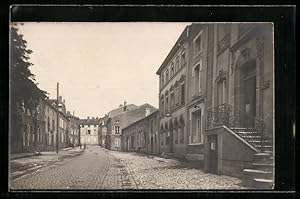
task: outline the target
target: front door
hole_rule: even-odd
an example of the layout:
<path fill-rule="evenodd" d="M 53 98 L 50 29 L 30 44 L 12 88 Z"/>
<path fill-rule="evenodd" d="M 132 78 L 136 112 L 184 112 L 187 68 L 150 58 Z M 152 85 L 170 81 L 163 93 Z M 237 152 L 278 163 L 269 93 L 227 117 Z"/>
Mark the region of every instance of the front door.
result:
<path fill-rule="evenodd" d="M 217 135 L 212 135 L 208 137 L 209 151 L 209 166 L 208 168 L 209 172 L 217 174 L 218 172 L 218 152 Z"/>
<path fill-rule="evenodd" d="M 245 112 L 247 116 L 245 118 L 245 127 L 254 127 L 255 123 L 255 120 L 254 120 L 256 113 L 256 77 L 254 76 L 250 77 L 249 77 L 244 80 L 245 89 L 244 102 L 244 112 Z"/>

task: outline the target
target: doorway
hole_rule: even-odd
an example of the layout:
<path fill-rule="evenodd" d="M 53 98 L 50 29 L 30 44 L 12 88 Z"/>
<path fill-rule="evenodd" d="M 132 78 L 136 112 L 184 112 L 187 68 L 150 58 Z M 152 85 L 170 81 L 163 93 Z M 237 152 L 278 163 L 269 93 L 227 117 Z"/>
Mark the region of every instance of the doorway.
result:
<path fill-rule="evenodd" d="M 244 98 L 243 101 L 244 101 L 243 106 L 243 111 L 245 114 L 243 121 L 244 123 L 244 127 L 250 127 L 250 128 L 255 126 L 255 122 L 254 118 L 256 117 L 256 75 L 255 64 L 254 62 L 250 62 L 250 63 L 243 67 L 243 85 L 242 90 Z"/>
<path fill-rule="evenodd" d="M 208 170 L 211 174 L 212 173 L 218 174 L 218 148 L 217 135 L 211 135 L 209 136 L 208 137 L 208 141 L 209 153 L 208 155 L 209 159 L 209 163 Z"/>

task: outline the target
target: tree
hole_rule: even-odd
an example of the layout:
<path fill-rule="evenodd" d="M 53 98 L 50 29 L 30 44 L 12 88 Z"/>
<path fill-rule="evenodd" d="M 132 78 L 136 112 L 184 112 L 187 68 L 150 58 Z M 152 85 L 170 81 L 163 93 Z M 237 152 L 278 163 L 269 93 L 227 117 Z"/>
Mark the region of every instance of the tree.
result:
<path fill-rule="evenodd" d="M 10 49 L 10 87 L 10 97 L 11 127 L 11 143 L 16 143 L 20 138 L 22 130 L 22 112 L 24 112 L 24 109 L 35 110 L 38 104 L 40 99 L 46 97 L 46 92 L 39 89 L 35 83 L 34 75 L 31 72 L 29 67 L 33 65 L 30 61 L 29 55 L 34 51 L 27 49 L 27 41 L 23 39 L 23 35 L 19 34 L 17 28 L 13 25 L 11 26 Z M 12 147 L 18 147 L 17 145 Z"/>

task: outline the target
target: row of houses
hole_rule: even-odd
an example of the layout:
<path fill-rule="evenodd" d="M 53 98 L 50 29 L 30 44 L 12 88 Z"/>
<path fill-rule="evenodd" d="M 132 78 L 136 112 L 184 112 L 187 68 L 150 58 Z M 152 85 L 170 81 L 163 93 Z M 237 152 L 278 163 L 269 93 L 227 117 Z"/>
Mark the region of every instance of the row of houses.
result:
<path fill-rule="evenodd" d="M 35 151 L 49 151 L 63 148 L 68 147 L 75 146 L 79 146 L 80 142 L 80 133 L 79 118 L 72 114 L 66 110 L 65 99 L 64 101 L 60 95 L 58 101 L 55 99 L 49 99 L 45 96 L 39 100 L 38 106 L 34 109 L 25 108 L 23 103 L 20 108 L 21 112 L 21 125 L 20 132 L 16 132 L 17 135 L 11 136 L 10 143 L 11 153 L 30 152 Z M 14 126 L 18 121 L 12 121 Z"/>
<path fill-rule="evenodd" d="M 165 154 L 169 156 L 195 161 L 206 171 L 218 174 L 223 174 L 245 178 L 247 183 L 254 184 L 264 184 L 268 186 L 273 183 L 274 175 L 273 139 L 274 131 L 274 108 L 273 37 L 273 28 L 271 23 L 212 23 L 198 24 L 194 23 L 186 27 L 156 73 L 159 77 L 159 110 L 154 110 L 140 118 L 138 117 L 125 122 L 122 116 L 130 118 L 127 112 L 107 115 L 101 124 L 101 129 L 105 129 L 105 133 L 100 131 L 102 145 L 106 143 L 107 148 L 115 150 L 132 151 L 154 154 Z"/>

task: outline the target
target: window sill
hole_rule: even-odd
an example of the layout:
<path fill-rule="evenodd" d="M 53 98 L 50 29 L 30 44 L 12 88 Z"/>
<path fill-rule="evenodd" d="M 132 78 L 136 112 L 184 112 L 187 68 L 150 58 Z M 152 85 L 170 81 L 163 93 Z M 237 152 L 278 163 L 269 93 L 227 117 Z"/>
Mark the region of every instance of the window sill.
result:
<path fill-rule="evenodd" d="M 203 145 L 203 143 L 189 143 L 188 146 L 192 146 Z"/>

